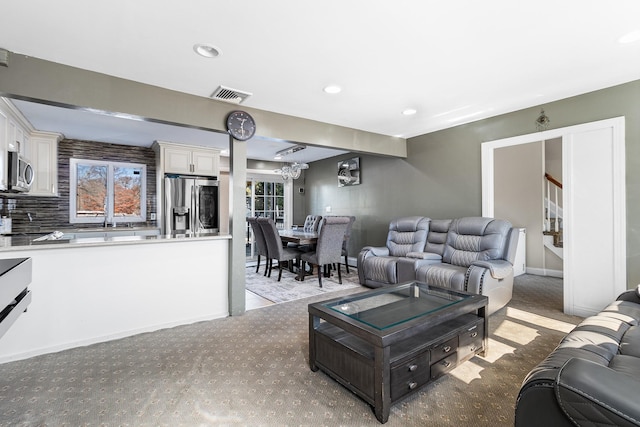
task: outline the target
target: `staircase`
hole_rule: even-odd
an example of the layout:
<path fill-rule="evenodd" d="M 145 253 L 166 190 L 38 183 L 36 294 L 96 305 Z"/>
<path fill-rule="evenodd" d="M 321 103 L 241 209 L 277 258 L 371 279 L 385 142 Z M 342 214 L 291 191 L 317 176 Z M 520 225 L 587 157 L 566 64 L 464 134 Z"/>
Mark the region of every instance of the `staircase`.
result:
<path fill-rule="evenodd" d="M 561 259 L 563 258 L 563 238 L 562 209 L 558 204 L 558 200 L 559 194 L 562 190 L 562 184 L 558 181 L 548 174 L 545 174 L 545 182 L 547 190 L 544 202 L 545 208 L 545 221 L 543 229 L 543 238 L 544 246 Z"/>

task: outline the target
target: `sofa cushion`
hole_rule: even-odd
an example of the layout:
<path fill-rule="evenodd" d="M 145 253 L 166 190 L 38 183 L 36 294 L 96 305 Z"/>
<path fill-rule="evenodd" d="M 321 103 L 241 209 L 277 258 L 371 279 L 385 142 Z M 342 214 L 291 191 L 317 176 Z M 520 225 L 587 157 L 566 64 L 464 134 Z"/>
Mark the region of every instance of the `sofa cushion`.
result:
<path fill-rule="evenodd" d="M 621 341 L 619 350 L 620 354 L 624 355 L 633 356 L 640 359 L 640 326 L 633 326 L 625 333 Z"/>
<path fill-rule="evenodd" d="M 372 280 L 377 282 L 390 283 L 396 283 L 396 270 L 397 258 L 390 256 L 377 256 L 366 259 L 367 267 L 365 271 L 365 276 L 367 280 Z"/>
<path fill-rule="evenodd" d="M 603 309 L 598 315 L 617 318 L 633 326 L 639 325 L 640 313 L 640 305 L 629 301 L 616 301 Z"/>
<path fill-rule="evenodd" d="M 484 260 L 499 259 L 504 256 L 507 237 L 511 229 L 511 224 L 507 221 L 481 217 L 467 217 L 454 219 L 449 229 L 443 255 L 443 262 L 460 266 L 468 267 L 475 261 Z"/>
<path fill-rule="evenodd" d="M 572 333 L 584 332 L 586 331 L 608 336 L 612 338 L 617 344 L 621 341 L 624 335 L 631 326 L 627 323 L 618 319 L 599 315 L 595 315 L 585 319 L 575 327 Z"/>
<path fill-rule="evenodd" d="M 421 267 L 416 273 L 416 280 L 422 282 L 428 283 L 432 285 L 449 288 L 456 290 L 465 291 L 465 276 L 468 269 L 465 267 L 442 263 L 439 263 Z"/>
<path fill-rule="evenodd" d="M 618 372 L 624 373 L 634 377 L 635 378 L 640 378 L 640 360 L 637 356 L 623 355 L 615 355 L 609 365 L 609 369 L 610 368 Z"/>
<path fill-rule="evenodd" d="M 425 248 L 425 252 L 441 255 L 444 253 L 445 244 L 447 239 L 447 234 L 452 221 L 451 219 L 440 219 L 436 220 L 432 219 L 429 226 L 429 231 L 427 237 L 427 242 Z"/>
<path fill-rule="evenodd" d="M 576 331 L 574 330 L 562 340 L 558 347 L 561 348 L 569 348 L 580 349 L 586 352 L 590 352 L 602 357 L 609 361 L 618 353 L 619 341 L 607 335 L 596 332 L 586 330 L 584 331 Z"/>
<path fill-rule="evenodd" d="M 389 248 L 389 255 L 397 257 L 402 257 L 411 252 L 423 251 L 425 245 L 428 232 L 430 219 L 423 217 L 415 216 L 396 219 L 390 223 L 386 246 Z"/>

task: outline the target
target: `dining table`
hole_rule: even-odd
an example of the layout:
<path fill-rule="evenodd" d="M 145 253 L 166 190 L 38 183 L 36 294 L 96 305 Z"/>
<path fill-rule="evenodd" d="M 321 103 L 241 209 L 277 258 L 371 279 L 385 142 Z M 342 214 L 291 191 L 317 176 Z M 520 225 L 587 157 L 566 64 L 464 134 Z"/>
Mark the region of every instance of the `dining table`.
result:
<path fill-rule="evenodd" d="M 300 245 L 309 245 L 316 244 L 318 239 L 318 233 L 311 231 L 306 231 L 302 229 L 283 229 L 278 231 L 282 242 L 293 243 Z"/>

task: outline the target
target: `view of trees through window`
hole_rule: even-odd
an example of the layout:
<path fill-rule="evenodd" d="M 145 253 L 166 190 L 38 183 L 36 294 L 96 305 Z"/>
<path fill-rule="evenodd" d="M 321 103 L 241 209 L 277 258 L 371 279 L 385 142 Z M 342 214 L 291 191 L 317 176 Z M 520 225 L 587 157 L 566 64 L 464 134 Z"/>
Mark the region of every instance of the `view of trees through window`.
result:
<path fill-rule="evenodd" d="M 93 161 L 73 159 L 72 170 L 76 174 L 72 174 L 72 187 L 75 186 L 75 212 L 71 212 L 72 223 L 74 218 L 80 221 L 93 218 L 97 221 L 112 220 L 119 218 L 127 220 L 142 220 L 144 205 L 146 165 Z"/>
<path fill-rule="evenodd" d="M 122 216 L 139 216 L 141 206 L 141 173 L 140 168 L 124 167 L 114 167 L 114 215 L 119 217 Z"/>
<path fill-rule="evenodd" d="M 94 166 L 78 164 L 77 168 L 76 205 L 78 216 L 91 216 L 104 215 L 106 208 L 107 182 L 107 166 Z"/>

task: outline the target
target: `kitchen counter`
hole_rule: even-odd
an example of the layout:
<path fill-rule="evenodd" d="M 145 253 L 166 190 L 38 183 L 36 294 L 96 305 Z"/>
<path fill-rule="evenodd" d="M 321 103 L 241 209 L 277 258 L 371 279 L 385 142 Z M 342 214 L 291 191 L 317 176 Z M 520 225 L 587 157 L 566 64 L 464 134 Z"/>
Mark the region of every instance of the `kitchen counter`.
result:
<path fill-rule="evenodd" d="M 56 240 L 50 240 L 34 241 L 34 239 L 46 235 L 45 233 L 33 234 L 20 234 L 18 233 L 7 236 L 0 236 L 0 252 L 7 251 L 20 251 L 38 249 L 67 248 L 89 247 L 95 246 L 136 244 L 182 242 L 196 240 L 209 240 L 230 239 L 231 235 L 219 234 L 169 235 L 123 235 L 120 233 L 134 232 L 136 228 L 126 228 L 115 231 L 108 229 L 104 231 L 105 236 L 101 237 L 81 237 L 84 233 L 88 234 L 92 231 L 74 232 L 73 234 L 74 238 L 64 238 L 70 235 L 65 232 L 65 236 Z"/>
<path fill-rule="evenodd" d="M 165 328 L 223 317 L 229 315 L 229 235 L 171 236 L 130 236 L 92 237 L 32 242 L 38 235 L 15 235 L 2 238 L 6 246 L 0 248 L 0 260 L 5 259 L 29 257 L 33 260 L 33 276 L 29 288 L 34 296 L 27 312 L 21 314 L 0 340 L 0 363 L 22 359 L 78 346 L 83 346 Z"/>

